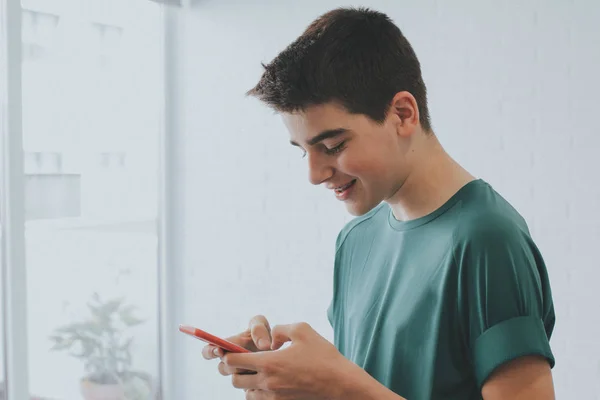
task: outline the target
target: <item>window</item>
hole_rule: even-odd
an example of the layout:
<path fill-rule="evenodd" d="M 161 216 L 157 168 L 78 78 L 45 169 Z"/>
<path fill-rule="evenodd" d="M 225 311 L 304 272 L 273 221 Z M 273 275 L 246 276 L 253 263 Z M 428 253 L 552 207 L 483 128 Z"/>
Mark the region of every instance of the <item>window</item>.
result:
<path fill-rule="evenodd" d="M 26 220 L 73 218 L 81 216 L 80 195 L 80 184 L 81 176 L 74 174 L 33 174 L 25 176 L 25 216 Z"/>
<path fill-rule="evenodd" d="M 132 400 L 154 400 L 160 391 L 159 352 L 158 234 L 157 229 L 160 167 L 159 163 L 162 105 L 162 13 L 159 4 L 146 0 L 113 1 L 101 0 L 22 0 L 21 37 L 22 66 L 21 71 L 23 168 L 20 178 L 24 193 L 23 218 L 25 222 L 23 242 L 25 251 L 27 331 L 19 332 L 27 342 L 28 357 L 22 372 L 28 377 L 30 398 L 60 400 L 104 398 L 109 393 Z M 0 399 L 3 399 L 4 365 L 0 363 Z M 14 134 L 2 128 L 1 135 Z"/>
<path fill-rule="evenodd" d="M 5 372 L 4 337 L 5 324 L 4 311 L 4 274 L 0 273 L 0 314 L 3 318 L 0 318 L 0 399 L 6 399 L 6 393 L 5 386 L 6 378 Z M 3 241 L 4 223 L 0 217 L 0 266 L 2 265 L 4 258 L 3 250 L 4 250 L 2 245 Z M 2 268 L 0 268 L 0 272 L 2 273 Z"/>
<path fill-rule="evenodd" d="M 55 14 L 27 9 L 25 8 L 22 13 L 22 56 L 24 61 L 34 61 L 47 56 L 52 49 L 56 38 L 56 33 L 59 21 L 59 16 Z"/>

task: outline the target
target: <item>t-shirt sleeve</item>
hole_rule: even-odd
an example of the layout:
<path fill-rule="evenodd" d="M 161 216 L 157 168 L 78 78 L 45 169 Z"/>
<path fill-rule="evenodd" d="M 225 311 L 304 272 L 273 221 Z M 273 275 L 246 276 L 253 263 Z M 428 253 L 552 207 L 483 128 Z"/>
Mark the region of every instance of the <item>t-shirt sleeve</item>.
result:
<path fill-rule="evenodd" d="M 492 372 L 501 365 L 518 357 L 529 355 L 538 355 L 547 359 L 552 368 L 555 361 L 550 347 L 549 340 L 554 324 L 554 313 L 546 269 L 541 256 L 526 231 L 516 224 L 501 217 L 468 226 L 458 238 L 455 256 L 459 269 L 458 312 L 460 327 L 480 389 Z"/>

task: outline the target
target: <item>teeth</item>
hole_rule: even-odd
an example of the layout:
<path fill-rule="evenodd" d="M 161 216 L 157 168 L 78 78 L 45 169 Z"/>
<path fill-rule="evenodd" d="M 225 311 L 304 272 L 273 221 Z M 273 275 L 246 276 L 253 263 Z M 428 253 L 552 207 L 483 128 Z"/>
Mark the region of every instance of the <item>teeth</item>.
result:
<path fill-rule="evenodd" d="M 339 188 L 337 188 L 334 190 L 338 193 L 340 193 L 342 192 L 350 186 L 351 186 L 354 181 L 352 181 L 347 184 Z"/>

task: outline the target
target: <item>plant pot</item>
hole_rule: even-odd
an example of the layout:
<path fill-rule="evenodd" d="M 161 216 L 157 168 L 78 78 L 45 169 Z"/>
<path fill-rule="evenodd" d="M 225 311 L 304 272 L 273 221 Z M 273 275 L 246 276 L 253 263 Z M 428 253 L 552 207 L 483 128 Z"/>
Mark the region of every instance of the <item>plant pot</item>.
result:
<path fill-rule="evenodd" d="M 87 380 L 82 380 L 80 386 L 81 392 L 85 400 L 124 400 L 125 398 L 124 388 L 122 384 L 101 384 L 97 383 Z"/>

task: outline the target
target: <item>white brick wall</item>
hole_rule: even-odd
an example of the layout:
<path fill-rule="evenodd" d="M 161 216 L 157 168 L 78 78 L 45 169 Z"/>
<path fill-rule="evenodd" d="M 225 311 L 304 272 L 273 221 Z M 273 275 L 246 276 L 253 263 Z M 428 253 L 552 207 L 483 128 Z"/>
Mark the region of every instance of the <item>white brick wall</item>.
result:
<path fill-rule="evenodd" d="M 558 398 L 600 399 L 600 316 L 598 299 L 600 226 L 599 222 L 600 190 L 600 132 L 597 119 L 600 108 L 600 27 L 600 1 L 509 2 L 475 1 L 435 1 L 403 2 L 382 0 L 361 3 L 384 11 L 394 18 L 414 46 L 420 58 L 429 92 L 434 128 L 448 150 L 473 173 L 489 181 L 525 216 L 546 259 L 552 282 L 558 322 L 551 343 L 557 359 L 554 375 Z M 300 33 L 313 18 L 343 2 L 325 0 L 300 2 L 217 0 L 204 2 L 179 17 L 179 91 L 181 132 L 177 139 L 182 189 L 176 194 L 181 213 L 176 223 L 184 239 L 175 250 L 183 255 L 184 269 L 181 273 L 183 309 L 176 312 L 183 322 L 196 324 L 223 336 L 238 331 L 254 313 L 264 313 L 278 324 L 307 320 L 328 338 L 332 336 L 324 314 L 330 295 L 334 239 L 339 228 L 349 219 L 341 205 L 321 188 L 311 188 L 300 152 L 287 145 L 287 134 L 279 119 L 257 102 L 243 96 L 261 74 L 260 61 L 268 61 Z M 182 361 L 181 389 L 186 398 L 241 399 L 243 395 L 230 389 L 228 380 L 218 378 L 214 364 L 200 361 L 201 344 L 182 338 L 179 357 Z M 216 277 L 217 269 L 229 279 Z"/>

